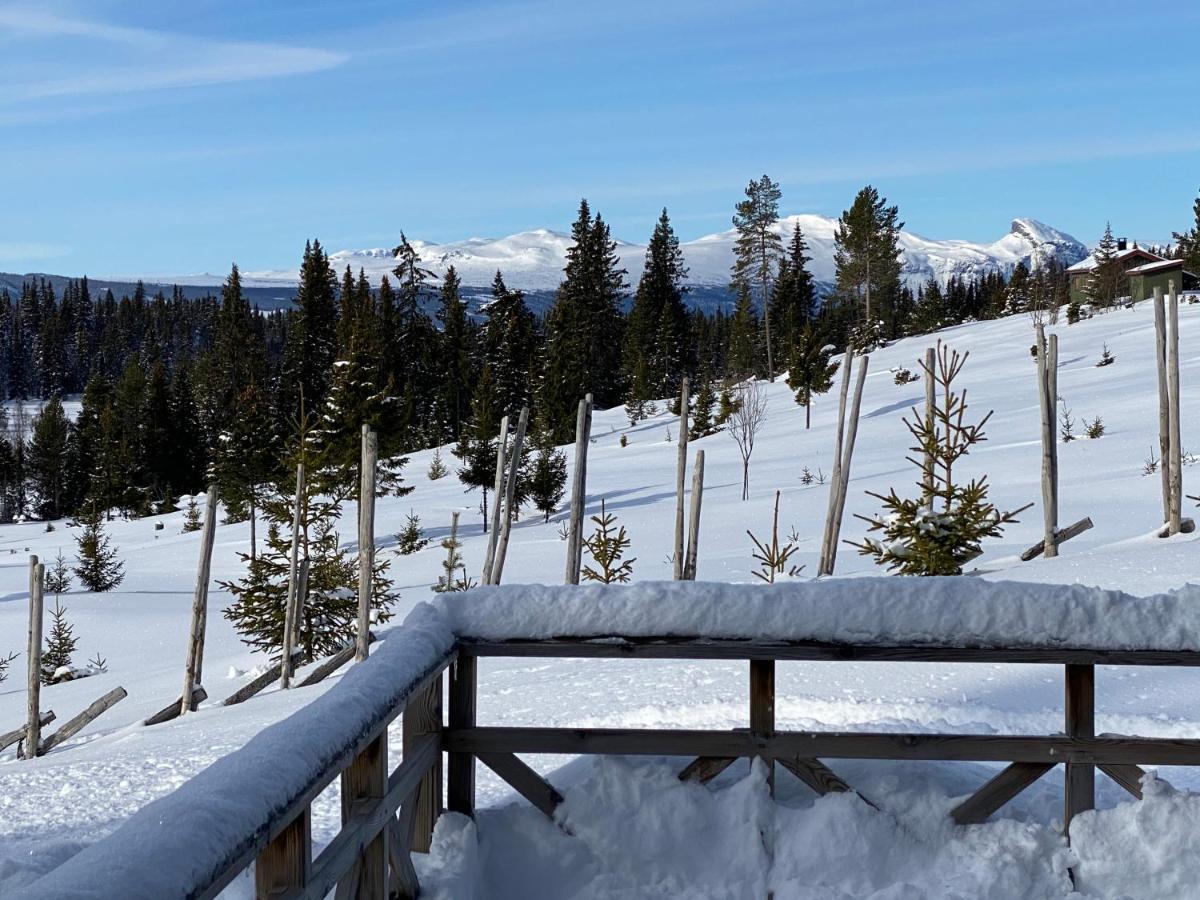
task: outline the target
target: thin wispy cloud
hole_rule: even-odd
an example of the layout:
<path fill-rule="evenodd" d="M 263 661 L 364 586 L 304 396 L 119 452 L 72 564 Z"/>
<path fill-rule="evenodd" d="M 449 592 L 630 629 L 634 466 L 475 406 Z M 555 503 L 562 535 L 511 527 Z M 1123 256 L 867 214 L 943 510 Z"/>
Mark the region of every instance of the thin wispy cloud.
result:
<path fill-rule="evenodd" d="M 53 259 L 67 256 L 70 252 L 69 248 L 49 243 L 12 241 L 0 241 L 0 263 L 20 261 Z"/>
<path fill-rule="evenodd" d="M 142 28 L 127 27 L 46 12 L 36 7 L 0 6 L 0 32 L 8 42 L 19 40 L 25 48 L 39 41 L 54 42 L 56 63 L 53 78 L 28 78 L 28 69 L 3 71 L 5 88 L 0 94 L 0 103 L 16 103 L 92 95 L 110 95 L 221 84 L 312 73 L 339 66 L 349 58 L 345 53 L 267 42 L 221 41 Z M 77 42 L 79 52 L 62 52 L 61 42 Z"/>

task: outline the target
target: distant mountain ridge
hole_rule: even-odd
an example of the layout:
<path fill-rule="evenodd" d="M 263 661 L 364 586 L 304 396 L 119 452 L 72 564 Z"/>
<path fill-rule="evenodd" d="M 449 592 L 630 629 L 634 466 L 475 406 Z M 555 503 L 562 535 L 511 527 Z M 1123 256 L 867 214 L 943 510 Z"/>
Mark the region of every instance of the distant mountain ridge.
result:
<path fill-rule="evenodd" d="M 498 239 L 474 238 L 441 244 L 418 240 L 411 242 L 427 267 L 440 277 L 453 264 L 475 308 L 482 302 L 497 270 L 501 270 L 509 287 L 526 291 L 533 308 L 545 309 L 561 279 L 571 241 L 569 234 L 537 228 Z M 990 272 L 1010 273 L 1021 262 L 1030 268 L 1054 260 L 1067 266 L 1087 257 L 1089 248 L 1073 237 L 1031 218 L 1014 218 L 1008 233 L 992 243 L 929 239 L 909 230 L 900 232 L 905 282 L 915 290 L 932 276 L 944 286 L 952 277 L 971 280 Z M 690 303 L 708 311 L 730 300 L 727 288 L 736 234 L 732 229 L 680 243 L 689 271 Z M 802 213 L 782 218 L 775 228 L 787 240 L 798 225 L 803 231 L 812 257 L 809 267 L 819 288 L 827 290 L 835 280 L 834 250 L 837 218 Z M 250 299 L 264 309 L 286 306 L 296 293 L 298 270 L 242 270 L 243 284 Z M 395 265 L 389 248 L 333 251 L 329 259 L 339 273 L 349 266 L 356 274 L 361 268 L 374 285 Z M 189 297 L 211 292 L 223 282 L 225 275 L 142 276 L 150 291 L 179 284 Z M 633 288 L 644 263 L 645 245 L 618 240 L 617 251 Z M 136 276 L 91 280 L 96 291 L 111 287 L 115 294 L 130 293 Z M 47 276 L 58 285 L 66 280 L 63 276 L 0 275 L 0 286 L 18 291 L 23 280 Z"/>

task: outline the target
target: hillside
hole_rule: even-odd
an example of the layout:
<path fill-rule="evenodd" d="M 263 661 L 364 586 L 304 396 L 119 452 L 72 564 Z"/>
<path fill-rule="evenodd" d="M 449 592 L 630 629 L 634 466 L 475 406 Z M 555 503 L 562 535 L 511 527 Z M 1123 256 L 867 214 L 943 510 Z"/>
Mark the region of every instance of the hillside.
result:
<path fill-rule="evenodd" d="M 205 684 L 212 698 L 194 717 L 145 730 L 136 723 L 178 695 L 199 536 L 179 534 L 182 513 L 172 513 L 159 533 L 150 519 L 112 523 L 111 532 L 126 562 L 127 581 L 107 596 L 70 591 L 63 599 L 80 640 L 78 661 L 99 653 L 107 659 L 108 673 L 45 689 L 42 702 L 64 719 L 113 686 L 124 685 L 130 697 L 64 746 L 32 763 L 0 758 L 0 892 L 3 896 L 113 828 L 117 822 L 332 685 L 285 693 L 273 690 L 235 708 L 215 706 L 264 661 L 245 649 L 220 612 L 230 601 L 222 590 L 211 594 Z M 1172 590 L 1196 578 L 1200 534 L 1158 540 L 1159 482 L 1141 471 L 1157 432 L 1152 311 L 1144 304 L 1055 329 L 1060 337 L 1059 393 L 1078 421 L 1103 416 L 1105 436 L 1061 445 L 1060 523 L 1091 516 L 1096 527 L 1063 546 L 1060 559 L 1019 563 L 1018 553 L 1041 537 L 1037 400 L 1029 318 L 1022 316 L 949 328 L 937 336 L 970 356 L 962 379 L 975 414 L 993 410 L 985 443 L 959 466 L 965 474 L 986 474 L 1001 509 L 1038 503 L 986 548 L 978 564 L 983 579 L 1097 585 L 1141 595 Z M 864 762 L 835 765 L 883 807 L 882 813 L 835 797 L 817 801 L 790 780 L 780 795 L 793 846 L 785 878 L 809 890 L 787 896 L 937 896 L 952 883 L 957 897 L 1066 896 L 1065 849 L 1056 834 L 1061 774 L 1048 776 L 990 825 L 952 831 L 943 819 L 949 800 L 975 789 L 995 768 L 980 764 L 888 764 Z M 499 898 L 527 896 L 539 879 L 574 877 L 578 897 L 630 896 L 648 872 L 687 893 L 687 862 L 744 852 L 722 842 L 723 823 L 737 824 L 753 813 L 755 785 L 738 766 L 717 785 L 719 802 L 677 787 L 662 760 L 571 764 L 552 776 L 572 801 L 595 813 L 597 824 L 566 851 L 563 836 L 516 805 L 498 781 L 483 773 L 480 800 L 497 806 L 480 816 L 482 847 L 472 864 L 460 848 L 467 837 L 448 823 L 425 867 L 433 896 L 458 897 L 453 881 L 472 865 Z M 788 663 L 778 668 L 779 727 L 1047 733 L 1062 729 L 1060 670 L 1035 667 Z M 744 718 L 744 664 L 490 661 L 481 667 L 480 715 L 482 724 L 739 727 Z M 750 531 L 767 532 L 774 490 L 782 491 L 780 531 L 795 533 L 802 579 L 814 572 L 828 486 L 800 484 L 802 467 L 829 473 L 836 395 L 818 398 L 810 431 L 781 379 L 768 388 L 769 414 L 751 461 L 751 500 L 740 501 L 740 459 L 729 435 L 717 434 L 695 442 L 708 456 L 698 578 L 718 582 L 751 582 Z M 596 412 L 589 458 L 588 513 L 604 498 L 630 532 L 636 581 L 668 579 L 678 422 L 664 411 L 632 428 L 619 409 Z M 453 476 L 431 483 L 426 474 L 433 451 L 413 453 L 405 475 L 413 494 L 380 501 L 375 528 L 406 610 L 430 595 L 452 510 L 462 510 L 467 565 L 476 574 L 484 553 L 477 501 Z M 900 418 L 924 396 L 920 384 L 895 385 L 891 369 L 911 367 L 933 337 L 900 341 L 871 355 L 843 536 L 857 540 L 878 504 L 866 491 L 914 491 L 915 469 L 904 460 L 910 440 Z M 1098 731 L 1200 737 L 1200 672 L 1167 670 L 1102 670 Z M 28 555 L 73 554 L 73 530 L 32 523 L 0 528 L 0 654 L 21 645 L 25 631 Z M 1195 880 L 1196 838 L 1185 824 L 1172 852 L 1157 854 L 1126 845 L 1127 871 L 1103 870 L 1086 884 L 1087 897 L 1112 897 Z M 562 512 L 546 523 L 529 511 L 513 529 L 504 581 L 558 583 L 563 567 Z M 654 821 L 708 821 L 704 841 L 689 858 L 656 844 L 626 872 L 612 874 L 634 808 Z M 1183 801 L 1156 795 L 1136 804 L 1103 778 L 1097 781 L 1100 813 L 1071 852 L 1103 854 L 1103 840 L 1119 841 L 1121 825 Z M 1195 443 L 1200 404 L 1200 305 L 1181 309 L 1184 447 Z M 218 528 L 213 578 L 239 577 L 249 532 L 245 524 Z M 396 558 L 390 550 L 409 510 L 418 514 L 432 544 L 414 555 Z M 25 713 L 20 671 L 0 687 L 0 731 L 17 726 Z M 697 870 L 715 896 L 732 896 L 739 871 L 709 863 Z M 315 808 L 314 843 L 327 842 L 339 815 L 336 797 L 327 794 Z M 845 545 L 839 551 L 838 577 L 882 574 Z M 623 794 L 617 774 L 634 765 L 642 771 L 643 794 Z M 1163 769 L 1175 787 L 1200 789 L 1200 772 Z M 549 773 L 569 760 L 540 756 L 530 761 Z M 1117 359 L 1113 366 L 1095 367 L 1105 342 Z M 1184 468 L 1185 491 L 1195 492 L 1196 468 Z M 227 895 L 244 897 L 252 886 L 243 877 Z M 349 507 L 342 538 L 352 542 L 354 509 Z M 886 862 L 896 845 L 911 861 Z M 505 865 L 511 851 L 526 865 Z M 886 860 L 864 869 L 855 860 Z"/>

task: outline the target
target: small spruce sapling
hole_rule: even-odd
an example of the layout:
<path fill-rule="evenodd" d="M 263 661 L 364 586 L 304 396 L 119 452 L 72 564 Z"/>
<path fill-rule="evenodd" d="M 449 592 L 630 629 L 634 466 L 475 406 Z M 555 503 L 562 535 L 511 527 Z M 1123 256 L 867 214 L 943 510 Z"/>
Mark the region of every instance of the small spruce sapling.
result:
<path fill-rule="evenodd" d="M 788 566 L 789 559 L 798 549 L 790 538 L 788 543 L 780 545 L 778 533 L 778 522 L 780 491 L 776 490 L 775 495 L 774 511 L 770 543 L 764 544 L 747 529 L 747 533 L 757 550 L 751 556 L 760 563 L 759 570 L 751 572 L 755 577 L 766 583 L 774 584 L 778 575 L 793 577 L 802 570 L 803 566 Z"/>
<path fill-rule="evenodd" d="M 630 547 L 631 542 L 623 525 L 614 531 L 617 516 L 606 512 L 605 503 L 602 498 L 600 515 L 590 517 L 597 527 L 593 535 L 583 541 L 598 569 L 591 566 L 585 566 L 581 575 L 587 580 L 607 584 L 628 582 L 632 574 L 632 565 L 637 559 L 622 560 L 624 552 Z"/>
<path fill-rule="evenodd" d="M 1115 356 L 1110 351 L 1106 342 L 1103 345 L 1101 356 L 1095 367 L 1104 367 L 1110 365 L 1115 362 Z"/>
<path fill-rule="evenodd" d="M 453 512 L 450 534 L 441 541 L 441 546 L 448 552 L 442 563 L 443 574 L 439 576 L 437 584 L 432 587 L 433 591 L 438 593 L 467 591 L 477 584 L 468 576 L 463 558 L 460 552 L 462 544 L 457 538 L 459 513 Z"/>
<path fill-rule="evenodd" d="M 5 656 L 0 656 L 0 683 L 2 683 L 7 679 L 9 666 L 19 655 L 16 651 L 11 651 Z"/>
<path fill-rule="evenodd" d="M 66 610 L 57 599 L 54 608 L 50 610 L 51 624 L 46 647 L 43 651 L 41 662 L 41 679 L 43 684 L 52 684 L 56 679 L 56 675 L 61 669 L 70 667 L 72 655 L 76 648 L 78 640 L 73 634 L 73 626 L 66 620 Z"/>
<path fill-rule="evenodd" d="M 448 474 L 448 470 L 440 455 L 440 448 L 437 448 L 431 461 L 428 473 L 429 480 L 434 481 L 438 480 L 444 477 Z"/>
<path fill-rule="evenodd" d="M 182 529 L 182 533 L 188 533 L 197 531 L 201 529 L 203 524 L 200 512 L 200 508 L 194 495 L 189 497 L 185 506 L 184 522 Z"/>
<path fill-rule="evenodd" d="M 804 465 L 799 479 L 803 485 L 808 486 L 813 484 L 815 480 L 815 476 L 811 471 L 808 466 Z"/>
<path fill-rule="evenodd" d="M 1153 447 L 1151 447 L 1150 454 L 1143 464 L 1142 475 L 1147 476 L 1158 473 L 1159 464 L 1159 460 L 1156 455 Z"/>
<path fill-rule="evenodd" d="M 628 447 L 628 437 L 626 433 L 622 433 L 619 440 L 619 445 L 623 448 Z"/>
<path fill-rule="evenodd" d="M 418 552 L 427 546 L 430 541 L 423 536 L 419 518 L 411 509 L 406 518 L 405 528 L 397 536 L 397 553 L 401 555 L 408 555 Z"/>
<path fill-rule="evenodd" d="M 1086 436 L 1090 439 L 1096 439 L 1102 437 L 1105 432 L 1105 426 L 1102 420 L 1101 416 L 1097 415 L 1094 419 L 1089 422 L 1085 422 L 1085 430 Z"/>
<path fill-rule="evenodd" d="M 123 564 L 117 557 L 117 550 L 110 546 L 110 537 L 105 533 L 102 517 L 92 504 L 90 511 L 80 518 L 83 528 L 77 539 L 77 565 L 74 570 L 82 585 L 92 592 L 106 592 L 118 586 L 124 578 Z"/>
<path fill-rule="evenodd" d="M 1063 443 L 1068 443 L 1073 441 L 1077 438 L 1074 433 L 1075 421 L 1071 413 L 1070 409 L 1065 406 L 1060 414 L 1060 437 Z"/>
<path fill-rule="evenodd" d="M 920 495 L 914 499 L 901 499 L 893 488 L 888 495 L 867 492 L 883 502 L 884 511 L 873 517 L 860 517 L 869 524 L 869 534 L 857 546 L 861 555 L 874 557 L 876 563 L 904 575 L 961 575 L 963 565 L 980 554 L 982 539 L 1001 536 L 1004 525 L 1014 522 L 1019 511 L 1001 512 L 987 499 L 988 487 L 985 475 L 964 484 L 956 480 L 954 466 L 977 444 L 985 440 L 983 428 L 992 415 L 990 411 L 976 424 L 965 423 L 968 406 L 965 390 L 959 394 L 952 386 L 970 355 L 948 350 L 939 340 L 934 371 L 924 373 L 935 382 L 935 402 L 931 421 L 915 408 L 903 421 L 916 442 L 909 460 L 920 470 Z M 882 533 L 878 539 L 869 535 L 875 532 Z"/>
<path fill-rule="evenodd" d="M 71 586 L 71 580 L 66 560 L 60 551 L 56 556 L 53 564 L 45 573 L 45 589 L 57 596 L 69 590 Z"/>
<path fill-rule="evenodd" d="M 909 369 L 905 367 L 900 367 L 895 370 L 894 381 L 895 385 L 903 385 L 920 380 L 920 377 L 914 373 Z"/>

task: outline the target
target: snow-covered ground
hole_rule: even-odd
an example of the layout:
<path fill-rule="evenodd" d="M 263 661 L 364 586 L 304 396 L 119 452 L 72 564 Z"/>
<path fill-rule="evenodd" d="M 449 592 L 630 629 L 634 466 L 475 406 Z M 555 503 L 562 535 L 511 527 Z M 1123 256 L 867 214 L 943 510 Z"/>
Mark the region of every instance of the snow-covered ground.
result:
<path fill-rule="evenodd" d="M 995 770 L 980 764 L 832 762 L 832 767 L 883 808 L 877 812 L 850 797 L 815 798 L 787 775 L 780 777 L 778 804 L 766 803 L 762 778 L 742 762 L 709 788 L 677 783 L 678 761 L 529 757 L 564 792 L 572 838 L 542 819 L 481 768 L 479 826 L 446 816 L 432 855 L 418 862 L 434 895 L 503 897 L 755 896 L 770 877 L 778 897 L 1064 897 L 1072 888 L 1065 870 L 1078 861 L 1079 890 L 1093 897 L 1185 897 L 1198 878 L 1199 800 L 1161 788 L 1139 804 L 1098 776 L 1099 811 L 1077 821 L 1070 850 L 1057 838 L 1061 774 L 1051 773 L 985 826 L 953 828 L 944 812 Z M 107 659 L 108 673 L 43 689 L 43 704 L 64 720 L 112 687 L 123 685 L 130 696 L 78 736 L 36 762 L 0 758 L 0 895 L 8 895 L 337 682 L 288 693 L 272 690 L 237 708 L 215 706 L 260 664 L 220 614 L 229 596 L 212 592 L 205 666 L 210 701 L 193 717 L 148 729 L 137 723 L 179 694 L 199 535 L 181 535 L 182 513 L 111 526 L 129 574 L 118 590 L 103 596 L 72 591 L 62 598 L 80 640 L 78 662 L 99 653 Z M 1106 435 L 1060 445 L 1060 523 L 1090 515 L 1096 527 L 1064 545 L 1059 559 L 1019 563 L 1018 553 L 1041 537 L 1040 505 L 1026 512 L 977 562 L 987 579 L 1103 586 L 1139 595 L 1170 591 L 1196 578 L 1199 535 L 1153 538 L 1160 516 L 1159 478 L 1141 473 L 1157 430 L 1152 312 L 1144 305 L 1060 327 L 1059 393 L 1078 421 L 1103 416 Z M 778 727 L 1047 733 L 1062 729 L 1061 669 L 1035 666 L 787 663 L 777 673 Z M 746 724 L 746 664 L 617 660 L 485 660 L 480 667 L 481 724 L 730 728 Z M 818 398 L 810 431 L 782 380 L 769 387 L 769 415 L 751 460 L 751 499 L 740 501 L 740 458 L 728 434 L 705 437 L 706 483 L 699 563 L 700 580 L 748 583 L 753 565 L 747 527 L 761 537 L 769 528 L 773 492 L 782 490 L 780 532 L 796 531 L 803 579 L 814 572 L 828 486 L 800 484 L 801 467 L 830 472 L 836 396 Z M 971 356 L 962 377 L 974 412 L 994 411 L 985 442 L 960 468 L 989 476 L 993 499 L 1004 509 L 1039 500 L 1038 408 L 1029 319 L 1015 318 L 948 329 L 939 336 Z M 630 531 L 636 581 L 670 578 L 677 421 L 664 413 L 632 427 L 616 409 L 596 412 L 589 461 L 589 510 L 603 498 Z M 858 539 L 878 503 L 863 491 L 915 491 L 901 416 L 924 396 L 920 383 L 897 386 L 889 369 L 914 363 L 931 339 L 906 340 L 871 355 L 843 534 Z M 376 528 L 386 555 L 411 508 L 419 515 L 432 544 L 417 554 L 392 559 L 403 612 L 431 595 L 452 510 L 462 510 L 467 565 L 477 574 L 484 548 L 475 493 L 465 494 L 454 476 L 430 483 L 430 451 L 413 454 L 406 473 L 415 493 L 379 503 Z M 1098 731 L 1200 737 L 1200 673 L 1181 669 L 1104 668 L 1097 673 Z M 0 612 L 0 653 L 24 648 L 28 553 L 73 555 L 72 531 L 33 523 L 0 528 Z M 563 569 L 562 513 L 545 523 L 532 512 L 513 529 L 504 582 L 556 583 Z M 1200 410 L 1200 306 L 1181 308 L 1184 447 L 1198 440 L 1191 426 Z M 249 529 L 239 525 L 218 528 L 213 579 L 236 578 Z M 25 716 L 22 659 L 0 688 L 0 730 L 15 728 Z M 332 790 L 314 808 L 313 839 L 322 844 L 337 830 L 338 804 Z M 845 545 L 839 552 L 838 576 L 880 573 Z M 1200 772 L 1171 768 L 1160 774 L 1177 788 L 1200 788 Z M 755 824 L 775 834 L 770 865 Z M 1095 367 L 1105 341 L 1117 360 L 1111 367 Z M 229 895 L 246 896 L 251 884 L 242 878 Z M 1184 466 L 1185 490 L 1193 491 L 1194 468 Z M 353 507 L 342 536 L 353 540 Z"/>

